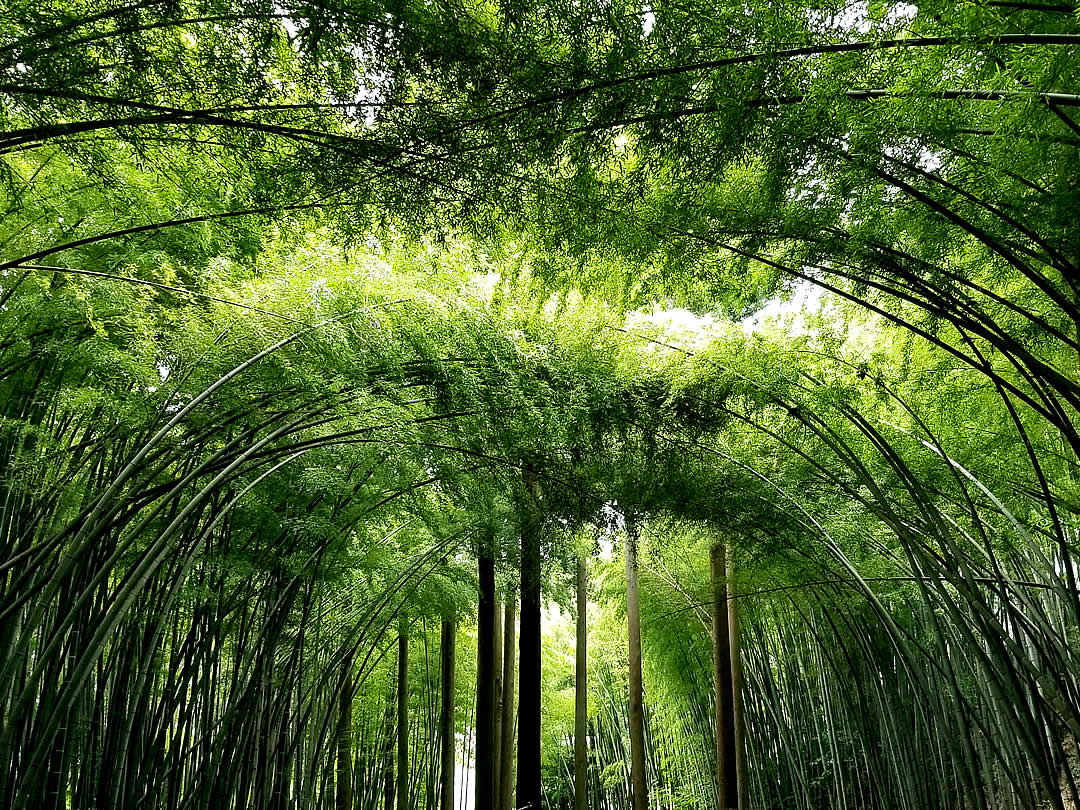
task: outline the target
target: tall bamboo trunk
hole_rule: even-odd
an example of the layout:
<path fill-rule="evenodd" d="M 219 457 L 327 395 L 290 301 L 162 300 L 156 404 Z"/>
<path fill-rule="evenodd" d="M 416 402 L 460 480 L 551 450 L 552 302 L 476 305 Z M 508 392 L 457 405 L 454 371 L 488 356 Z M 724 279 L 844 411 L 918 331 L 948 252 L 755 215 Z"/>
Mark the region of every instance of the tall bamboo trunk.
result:
<path fill-rule="evenodd" d="M 409 783 L 410 765 L 409 760 L 409 717 L 408 654 L 409 650 L 408 633 L 408 625 L 406 621 L 402 621 L 399 628 L 398 643 L 397 713 L 397 810 L 410 810 Z"/>
<path fill-rule="evenodd" d="M 576 635 L 575 688 L 575 729 L 574 733 L 575 753 L 574 804 L 575 810 L 586 810 L 587 806 L 587 613 L 587 572 L 584 554 L 578 554 L 576 570 L 576 606 L 577 612 Z"/>
<path fill-rule="evenodd" d="M 384 810 L 394 810 L 395 796 L 394 761 L 395 717 L 396 696 L 392 684 L 386 696 L 383 726 L 382 754 L 383 806 Z"/>
<path fill-rule="evenodd" d="M 715 713 L 716 741 L 717 796 L 718 806 L 721 810 L 734 810 L 738 808 L 737 773 L 734 732 L 734 717 L 730 639 L 726 577 L 726 548 L 722 542 L 715 542 L 710 551 L 710 573 L 712 588 L 712 613 L 713 617 Z"/>
<path fill-rule="evenodd" d="M 503 700 L 503 632 L 502 628 L 503 608 L 501 601 L 496 593 L 493 615 L 494 620 L 492 643 L 494 654 L 494 700 L 492 724 L 493 730 L 493 758 L 492 791 L 493 795 L 492 807 L 497 810 L 501 807 L 499 803 L 501 782 L 502 752 L 503 743 L 501 729 L 501 723 Z"/>
<path fill-rule="evenodd" d="M 456 674 L 456 623 L 453 617 L 442 620 L 441 629 L 441 702 L 440 725 L 441 760 L 441 781 L 440 810 L 454 810 L 455 788 L 456 748 L 455 742 Z"/>
<path fill-rule="evenodd" d="M 629 729 L 631 756 L 631 800 L 633 810 L 647 810 L 648 804 L 645 758 L 640 620 L 637 549 L 637 528 L 631 515 L 626 514 L 626 551 L 627 611 L 629 650 Z"/>
<path fill-rule="evenodd" d="M 516 631 L 516 596 L 512 593 L 507 595 L 503 626 L 504 645 L 503 652 L 504 675 L 503 682 L 503 697 L 500 721 L 500 738 L 501 762 L 498 810 L 511 810 L 513 801 L 513 790 L 515 782 L 515 743 L 514 739 L 515 717 L 515 653 Z"/>
<path fill-rule="evenodd" d="M 519 674 L 518 755 L 516 791 L 516 809 L 521 810 L 540 810 L 541 796 L 540 743 L 541 721 L 541 625 L 539 520 L 536 513 L 538 490 L 535 473 L 527 469 L 526 484 L 530 492 L 521 534 L 521 588 Z"/>
<path fill-rule="evenodd" d="M 476 731 L 474 799 L 474 810 L 494 810 L 495 714 L 495 576 L 492 544 L 489 539 L 478 560 L 479 601 L 477 624 L 477 670 L 475 727 Z"/>
<path fill-rule="evenodd" d="M 353 700 L 352 663 L 350 658 L 345 664 L 343 674 L 343 683 L 339 699 L 338 723 L 336 733 L 337 753 L 335 810 L 352 810 L 353 803 L 352 742 L 352 706 Z"/>
<path fill-rule="evenodd" d="M 726 575 L 728 591 L 728 600 L 727 605 L 732 704 L 732 738 L 735 760 L 737 810 L 748 810 L 748 778 L 746 756 L 744 707 L 742 691 L 743 687 L 741 656 L 741 643 L 738 604 L 735 582 L 734 554 L 729 551 L 726 555 Z"/>

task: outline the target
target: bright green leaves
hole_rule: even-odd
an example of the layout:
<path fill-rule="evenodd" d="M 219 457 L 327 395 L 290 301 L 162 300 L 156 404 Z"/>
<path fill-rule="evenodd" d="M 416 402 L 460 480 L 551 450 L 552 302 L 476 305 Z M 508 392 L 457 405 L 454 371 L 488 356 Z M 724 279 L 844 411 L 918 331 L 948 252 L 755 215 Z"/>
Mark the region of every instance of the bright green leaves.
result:
<path fill-rule="evenodd" d="M 707 701 L 693 675 L 709 655 L 695 603 L 706 595 L 706 545 L 718 536 L 732 542 L 740 583 L 761 592 L 762 608 L 747 607 L 755 727 L 777 735 L 759 750 L 763 784 L 783 806 L 810 806 L 784 790 L 809 781 L 815 803 L 863 776 L 844 768 L 851 757 L 865 764 L 867 781 L 892 787 L 915 807 L 922 783 L 889 747 L 890 762 L 860 740 L 903 740 L 929 719 L 951 741 L 963 724 L 981 734 L 970 750 L 919 743 L 950 789 L 981 769 L 1052 762 L 1061 724 L 1075 724 L 1076 15 L 1014 4 L 149 3 L 109 9 L 98 3 L 25 5 L 0 23 L 5 216 L 0 224 L 0 456 L 6 502 L 1 700 L 18 722 L 0 735 L 0 797 L 37 802 L 40 786 L 24 774 L 53 772 L 52 730 L 86 727 L 88 706 L 143 701 L 171 731 L 170 740 L 203 738 L 220 748 L 195 764 L 165 768 L 133 758 L 116 772 L 153 784 L 193 776 L 201 791 L 234 738 L 258 746 L 295 721 L 279 751 L 303 751 L 307 790 L 276 793 L 316 801 L 322 764 L 314 731 L 337 696 L 327 685 L 366 666 L 402 606 L 426 618 L 472 612 L 474 554 L 496 546 L 500 580 L 512 581 L 521 525 L 543 510 L 547 595 L 565 596 L 559 583 L 589 522 L 602 522 L 612 503 L 640 510 L 646 531 L 646 625 L 661 719 Z M 168 702 L 202 688 L 202 672 L 247 683 L 273 711 L 256 711 L 242 694 L 204 695 L 207 726 Z M 833 287 L 818 313 L 758 325 L 749 315 L 803 299 L 807 279 Z M 608 766 L 600 776 L 619 781 L 621 725 L 615 714 L 601 718 Z M 612 615 L 602 616 L 601 652 L 616 665 L 598 674 L 604 687 L 622 686 Z M 548 688 L 565 698 L 565 638 L 552 637 Z M 95 716 L 111 738 L 151 710 Z M 161 750 L 153 734 L 123 738 L 132 752 Z M 522 469 L 536 471 L 540 495 L 524 495 Z M 1035 772 L 1013 804 L 1034 807 Z M 676 760 L 671 738 L 657 738 L 666 769 Z M 617 561 L 606 572 L 608 591 L 623 587 Z M 568 707 L 551 699 L 553 729 Z"/>

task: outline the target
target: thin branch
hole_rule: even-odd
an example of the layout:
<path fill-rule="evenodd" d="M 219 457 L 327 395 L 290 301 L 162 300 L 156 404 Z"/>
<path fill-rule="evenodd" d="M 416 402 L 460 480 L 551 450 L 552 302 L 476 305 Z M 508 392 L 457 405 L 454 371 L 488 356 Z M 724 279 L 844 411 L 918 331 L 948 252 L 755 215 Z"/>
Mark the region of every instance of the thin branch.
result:
<path fill-rule="evenodd" d="M 68 274 L 73 274 L 124 282 L 170 291 L 239 308 L 280 319 L 287 322 L 307 326 L 311 326 L 307 322 L 285 315 L 258 307 L 173 285 L 148 280 L 89 270 L 29 264 L 18 264 L 13 267 L 18 269 Z"/>

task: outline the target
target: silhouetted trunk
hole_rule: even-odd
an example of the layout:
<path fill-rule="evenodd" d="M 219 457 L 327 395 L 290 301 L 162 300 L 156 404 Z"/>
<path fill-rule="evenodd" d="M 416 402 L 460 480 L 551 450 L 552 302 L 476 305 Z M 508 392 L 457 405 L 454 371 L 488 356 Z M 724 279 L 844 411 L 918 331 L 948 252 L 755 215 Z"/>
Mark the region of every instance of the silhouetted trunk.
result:
<path fill-rule="evenodd" d="M 351 668 L 352 664 L 351 659 L 346 661 L 343 674 L 344 683 L 339 698 L 338 724 L 336 732 L 337 754 L 336 787 L 335 806 L 337 810 L 352 810 L 353 801 L 352 784 L 352 712 L 353 690 Z"/>
<path fill-rule="evenodd" d="M 501 723 L 503 699 L 503 659 L 502 602 L 496 597 L 493 614 L 494 618 L 492 644 L 494 655 L 494 695 L 493 718 L 493 749 L 492 807 L 498 810 L 501 806 L 499 802 L 501 784 L 502 750 L 503 743 L 501 729 Z"/>
<path fill-rule="evenodd" d="M 539 810 L 541 799 L 540 741 L 541 725 L 541 634 L 540 575 L 540 535 L 537 511 L 538 487 L 534 470 L 525 469 L 525 482 L 528 490 L 521 534 L 521 600 L 520 619 L 518 753 L 516 792 L 516 809 L 521 810 Z"/>
<path fill-rule="evenodd" d="M 738 807 L 737 778 L 734 732 L 734 718 L 730 640 L 726 578 L 726 550 L 723 542 L 716 542 L 710 550 L 710 572 L 712 587 L 713 638 L 714 642 L 714 674 L 717 784 L 718 807 L 722 810 L 733 810 Z"/>
<path fill-rule="evenodd" d="M 397 810 L 409 810 L 409 776 L 410 772 L 409 753 L 409 718 L 408 655 L 409 646 L 408 639 L 408 623 L 402 620 L 399 628 L 398 643 L 397 713 Z"/>
<path fill-rule="evenodd" d="M 494 713 L 495 697 L 495 576 L 492 543 L 489 538 L 483 545 L 478 562 L 478 574 L 479 592 L 477 624 L 477 671 L 475 724 L 476 734 L 475 759 L 475 810 L 494 810 L 495 717 Z"/>
<path fill-rule="evenodd" d="M 516 628 L 516 596 L 511 592 L 506 599 L 503 627 L 504 642 L 503 653 L 503 697 L 500 721 L 500 737 L 501 765 L 498 810 L 511 810 L 513 802 L 513 790 L 515 783 L 515 658 Z"/>
<path fill-rule="evenodd" d="M 382 756 L 383 806 L 384 810 L 394 810 L 395 787 L 394 776 L 395 707 L 396 703 L 396 695 L 392 685 L 386 696 L 383 727 Z"/>
<path fill-rule="evenodd" d="M 587 573 L 584 555 L 579 554 L 577 561 L 576 578 L 576 600 L 577 618 L 575 678 L 575 753 L 574 804 L 575 810 L 586 810 L 587 806 L 587 636 Z"/>
<path fill-rule="evenodd" d="M 626 529 L 626 549 L 627 611 L 629 650 L 629 729 L 631 756 L 631 798 L 633 810 L 647 810 L 648 804 L 645 757 L 642 680 L 642 673 L 637 551 L 637 530 L 632 516 L 627 513 L 625 517 Z"/>
<path fill-rule="evenodd" d="M 734 556 L 729 550 L 726 556 L 726 567 L 728 594 L 727 610 L 731 676 L 732 710 L 733 721 L 732 728 L 732 738 L 735 760 L 737 810 L 745 810 L 748 806 L 748 781 L 746 757 L 744 708 L 742 696 L 742 675 L 740 629 L 737 597 L 735 585 Z"/>
<path fill-rule="evenodd" d="M 456 633 L 456 624 L 454 618 L 446 618 L 442 622 L 440 658 L 441 662 L 441 703 L 440 726 L 441 762 L 441 783 L 440 806 L 441 810 L 454 810 L 456 753 L 455 736 L 455 691 L 456 657 L 455 653 Z"/>

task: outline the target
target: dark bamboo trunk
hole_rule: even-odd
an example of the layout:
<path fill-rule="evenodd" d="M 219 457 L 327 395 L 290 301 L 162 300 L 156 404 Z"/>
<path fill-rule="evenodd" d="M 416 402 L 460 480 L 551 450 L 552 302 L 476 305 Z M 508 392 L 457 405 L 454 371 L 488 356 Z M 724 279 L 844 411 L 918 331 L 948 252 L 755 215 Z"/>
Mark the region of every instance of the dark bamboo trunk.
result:
<path fill-rule="evenodd" d="M 455 735 L 456 681 L 456 623 L 452 617 L 442 620 L 440 657 L 441 661 L 441 710 L 440 715 L 441 777 L 440 810 L 454 810 L 456 753 Z"/>
<path fill-rule="evenodd" d="M 408 654 L 409 648 L 407 623 L 402 621 L 399 628 L 398 645 L 397 712 L 397 810 L 410 810 L 409 785 L 410 764 L 409 759 L 409 717 Z"/>
<path fill-rule="evenodd" d="M 579 555 L 577 560 L 576 577 L 576 604 L 577 614 L 576 631 L 575 694 L 575 753 L 574 804 L 575 810 L 586 810 L 587 806 L 587 633 L 587 573 L 584 555 Z"/>
<path fill-rule="evenodd" d="M 503 645 L 502 616 L 503 606 L 496 594 L 493 617 L 494 618 L 492 643 L 494 654 L 494 701 L 492 722 L 494 739 L 492 787 L 492 807 L 498 810 L 501 784 L 502 752 L 503 743 L 501 729 L 501 723 L 503 699 Z"/>
<path fill-rule="evenodd" d="M 339 699 L 338 723 L 336 732 L 337 760 L 335 806 L 336 810 L 352 810 L 353 803 L 352 764 L 352 704 L 353 700 L 351 666 L 351 660 L 345 663 L 344 682 Z"/>
<path fill-rule="evenodd" d="M 710 553 L 710 574 L 712 586 L 712 610 L 713 618 L 716 757 L 718 807 L 722 810 L 734 810 L 738 809 L 737 772 L 734 732 L 734 717 L 730 638 L 726 576 L 726 548 L 721 541 L 712 546 Z"/>
<path fill-rule="evenodd" d="M 382 742 L 382 770 L 383 806 L 384 810 L 394 810 L 395 794 L 394 767 L 395 712 L 396 698 L 392 685 L 387 694 L 384 715 Z"/>
<path fill-rule="evenodd" d="M 746 810 L 748 806 L 748 780 L 746 756 L 744 706 L 742 693 L 743 685 L 742 677 L 740 629 L 737 597 L 735 585 L 734 556 L 729 550 L 726 556 L 726 567 L 728 594 L 727 609 L 731 675 L 732 715 L 733 719 L 732 736 L 735 760 L 737 810 Z"/>
<path fill-rule="evenodd" d="M 629 651 L 629 729 L 631 756 L 631 800 L 633 810 L 647 810 L 648 804 L 645 752 L 640 625 L 640 613 L 637 552 L 637 532 L 633 517 L 626 515 L 626 554 L 627 608 Z"/>
<path fill-rule="evenodd" d="M 475 810 L 494 810 L 495 721 L 495 575 L 492 545 L 489 540 L 478 561 L 479 599 L 477 625 L 477 671 L 475 724 L 476 736 L 475 759 Z"/>
<path fill-rule="evenodd" d="M 511 810 L 513 802 L 513 790 L 515 782 L 515 662 L 516 626 L 516 597 L 512 592 L 506 599 L 503 627 L 504 646 L 503 651 L 504 676 L 503 681 L 503 697 L 500 721 L 500 740 L 501 762 L 498 810 Z"/>
<path fill-rule="evenodd" d="M 538 488 L 534 471 L 526 470 L 526 485 L 529 491 L 521 536 L 521 600 L 520 619 L 518 745 L 516 793 L 516 810 L 540 810 L 541 796 L 541 702 L 541 610 L 540 587 L 540 534 L 536 505 Z"/>

